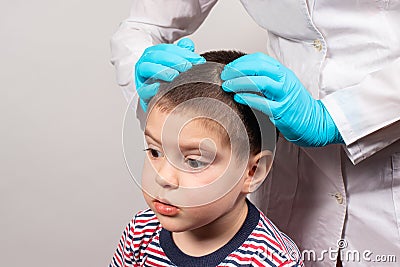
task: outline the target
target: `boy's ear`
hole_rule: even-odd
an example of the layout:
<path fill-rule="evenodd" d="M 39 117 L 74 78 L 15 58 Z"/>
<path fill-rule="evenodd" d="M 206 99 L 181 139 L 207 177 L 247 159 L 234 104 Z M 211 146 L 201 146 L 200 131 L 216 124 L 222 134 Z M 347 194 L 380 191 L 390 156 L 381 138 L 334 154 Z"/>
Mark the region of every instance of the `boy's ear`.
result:
<path fill-rule="evenodd" d="M 270 150 L 265 150 L 255 155 L 250 157 L 249 161 L 246 175 L 243 187 L 243 193 L 249 193 L 253 192 L 260 186 L 267 176 L 271 168 L 273 159 L 273 154 Z"/>

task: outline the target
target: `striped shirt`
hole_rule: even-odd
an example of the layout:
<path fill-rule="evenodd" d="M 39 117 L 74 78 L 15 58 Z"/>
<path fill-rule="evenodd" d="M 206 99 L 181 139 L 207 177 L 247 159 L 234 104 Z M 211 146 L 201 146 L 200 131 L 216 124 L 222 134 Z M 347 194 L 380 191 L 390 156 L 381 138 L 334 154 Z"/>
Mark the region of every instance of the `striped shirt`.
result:
<path fill-rule="evenodd" d="M 127 226 L 120 240 L 112 260 L 110 267 L 128 267 L 150 266 L 154 267 L 175 266 L 185 267 L 242 266 L 304 266 L 302 261 L 300 252 L 292 240 L 283 233 L 279 231 L 275 225 L 261 212 L 252 204 L 247 200 L 249 210 L 244 224 L 232 239 L 224 246 L 210 254 L 199 257 L 195 257 L 184 254 L 174 243 L 171 232 L 163 228 L 154 213 L 150 209 L 137 213 Z"/>

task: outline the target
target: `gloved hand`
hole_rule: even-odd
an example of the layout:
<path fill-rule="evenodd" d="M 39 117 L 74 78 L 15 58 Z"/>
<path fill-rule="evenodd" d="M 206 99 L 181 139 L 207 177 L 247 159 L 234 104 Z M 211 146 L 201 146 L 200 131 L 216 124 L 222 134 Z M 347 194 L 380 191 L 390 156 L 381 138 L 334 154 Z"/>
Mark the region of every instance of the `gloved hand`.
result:
<path fill-rule="evenodd" d="M 150 100 L 157 92 L 160 84 L 152 80 L 161 80 L 169 82 L 179 75 L 179 73 L 186 71 L 191 68 L 193 64 L 200 64 L 206 62 L 204 58 L 194 52 L 194 44 L 189 38 L 183 38 L 176 44 L 160 44 L 149 47 L 145 50 L 135 66 L 135 79 L 136 89 L 140 98 L 140 104 L 146 113 L 147 105 Z M 150 77 L 152 82 L 145 83 Z"/>
<path fill-rule="evenodd" d="M 274 59 L 262 53 L 254 53 L 256 54 L 245 55 L 230 63 L 226 66 L 221 74 L 221 79 L 225 81 L 221 87 L 226 91 L 235 93 L 234 98 L 238 103 L 245 104 L 264 113 L 269 116 L 271 120 L 287 140 L 299 145 L 316 147 L 323 146 L 334 143 L 343 143 L 343 140 L 333 120 L 322 102 L 313 98 L 298 79 L 294 73 Z"/>

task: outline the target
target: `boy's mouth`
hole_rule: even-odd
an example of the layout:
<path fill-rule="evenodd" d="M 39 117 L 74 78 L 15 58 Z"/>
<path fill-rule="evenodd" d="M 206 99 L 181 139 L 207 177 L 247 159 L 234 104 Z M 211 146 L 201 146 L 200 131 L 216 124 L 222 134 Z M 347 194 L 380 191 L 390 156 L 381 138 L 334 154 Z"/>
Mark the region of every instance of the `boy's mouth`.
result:
<path fill-rule="evenodd" d="M 166 216 L 174 216 L 178 214 L 179 212 L 179 208 L 168 203 L 167 201 L 155 199 L 153 203 L 156 210 L 159 214 Z"/>

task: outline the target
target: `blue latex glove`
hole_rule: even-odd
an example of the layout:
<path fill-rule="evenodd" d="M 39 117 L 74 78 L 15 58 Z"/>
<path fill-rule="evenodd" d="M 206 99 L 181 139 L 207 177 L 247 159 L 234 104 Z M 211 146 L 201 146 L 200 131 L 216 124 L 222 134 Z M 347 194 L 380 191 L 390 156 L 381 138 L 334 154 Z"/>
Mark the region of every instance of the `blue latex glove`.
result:
<path fill-rule="evenodd" d="M 160 44 L 149 47 L 145 50 L 135 66 L 135 82 L 138 94 L 140 98 L 140 105 L 146 113 L 148 103 L 157 92 L 160 84 L 152 80 L 160 80 L 170 82 L 182 72 L 186 71 L 191 68 L 193 64 L 200 64 L 206 62 L 204 58 L 194 52 L 194 44 L 189 38 L 183 38 L 176 44 Z M 145 82 L 151 78 L 147 83 Z"/>
<path fill-rule="evenodd" d="M 221 79 L 225 81 L 222 86 L 225 91 L 231 92 L 235 92 L 234 100 L 239 103 L 246 104 L 252 108 L 259 110 L 269 116 L 271 120 L 287 140 L 299 145 L 316 147 L 323 146 L 334 143 L 343 143 L 343 140 L 333 120 L 322 102 L 313 98 L 298 79 L 294 73 L 274 59 L 262 53 L 257 53 L 246 55 L 228 64 L 224 69 L 221 75 Z"/>

